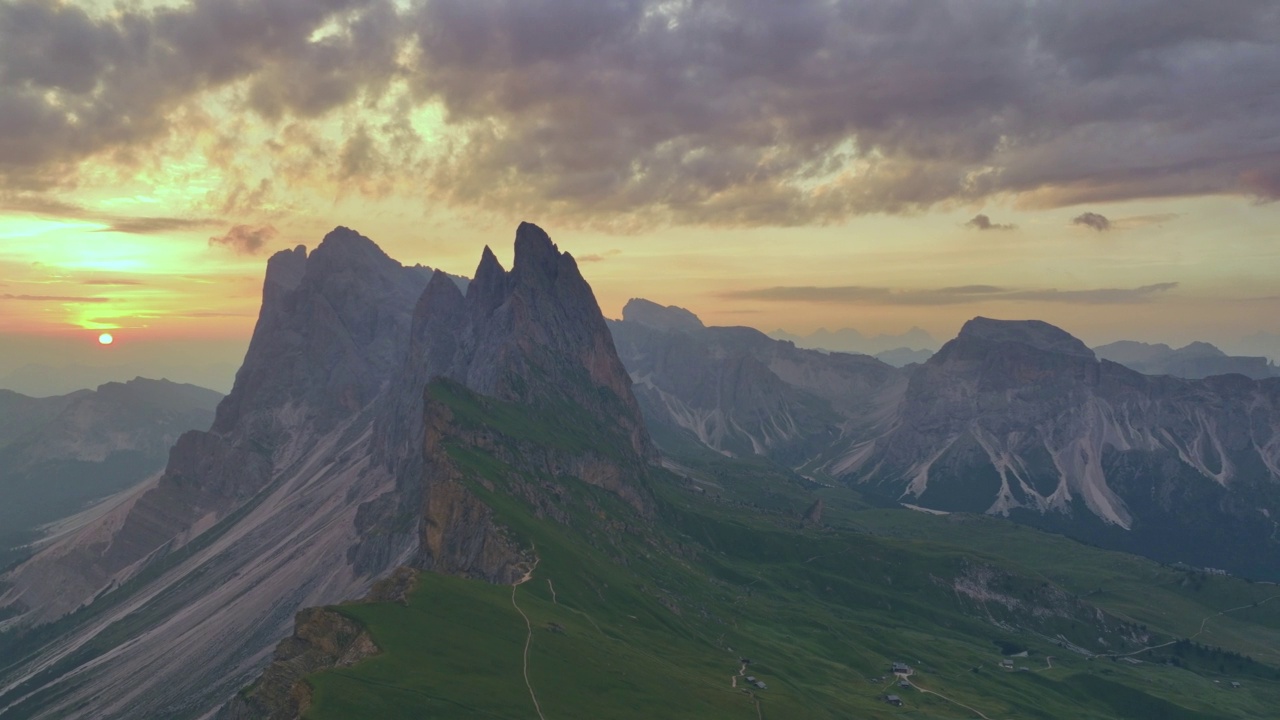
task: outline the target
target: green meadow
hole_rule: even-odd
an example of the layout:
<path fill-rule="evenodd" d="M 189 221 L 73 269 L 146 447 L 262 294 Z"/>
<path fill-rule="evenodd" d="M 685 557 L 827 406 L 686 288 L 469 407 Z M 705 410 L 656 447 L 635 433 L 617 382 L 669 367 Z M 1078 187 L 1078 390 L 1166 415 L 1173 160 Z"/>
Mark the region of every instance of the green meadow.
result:
<path fill-rule="evenodd" d="M 353 666 L 312 675 L 309 720 L 350 718 L 612 718 L 1004 718 L 1189 719 L 1273 717 L 1280 704 L 1280 604 L 1280 587 L 1171 567 L 1095 548 L 994 518 L 969 515 L 937 516 L 867 505 L 855 491 L 818 485 L 760 460 L 742 461 L 691 451 L 677 457 L 679 472 L 655 471 L 649 481 L 658 510 L 645 518 L 603 490 L 566 478 L 534 478 L 566 489 L 559 501 L 563 522 L 542 516 L 507 489 L 520 472 L 462 445 L 451 454 L 470 476 L 469 488 L 494 508 L 499 521 L 539 559 L 528 581 L 513 588 L 423 572 L 406 603 L 352 603 L 335 608 L 367 628 L 381 652 Z M 477 402 L 454 390 L 444 396 L 466 422 L 495 427 L 515 443 L 526 433 L 568 444 L 562 429 L 524 421 L 516 408 Z M 901 688 L 888 669 L 897 660 L 912 666 L 911 687 Z M 802 523 L 805 511 L 820 498 L 824 507 L 821 524 Z M 746 684 L 748 674 L 767 684 L 764 689 Z M 901 697 L 901 708 L 884 701 L 889 693 Z"/>

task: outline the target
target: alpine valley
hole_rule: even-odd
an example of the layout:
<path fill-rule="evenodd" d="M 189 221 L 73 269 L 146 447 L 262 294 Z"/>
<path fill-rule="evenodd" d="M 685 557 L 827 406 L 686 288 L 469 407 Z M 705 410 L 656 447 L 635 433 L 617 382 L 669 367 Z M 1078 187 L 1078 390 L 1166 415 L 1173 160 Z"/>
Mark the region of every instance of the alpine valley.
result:
<path fill-rule="evenodd" d="M 268 260 L 257 327 L 231 393 L 220 401 L 208 431 L 188 430 L 174 441 L 164 470 L 103 504 L 0 577 L 0 717 L 7 718 L 973 718 L 1255 718 L 1275 716 L 1280 689 L 1280 378 L 1150 376 L 1103 359 L 1070 334 L 1042 322 L 974 319 L 927 360 L 895 367 L 871 356 L 805 349 L 747 328 L 707 327 L 689 311 L 634 299 L 618 321 L 606 321 L 573 257 L 530 223 L 518 227 L 510 271 L 487 248 L 470 280 L 397 263 L 359 233 L 337 227 L 312 252 L 300 246 Z"/>

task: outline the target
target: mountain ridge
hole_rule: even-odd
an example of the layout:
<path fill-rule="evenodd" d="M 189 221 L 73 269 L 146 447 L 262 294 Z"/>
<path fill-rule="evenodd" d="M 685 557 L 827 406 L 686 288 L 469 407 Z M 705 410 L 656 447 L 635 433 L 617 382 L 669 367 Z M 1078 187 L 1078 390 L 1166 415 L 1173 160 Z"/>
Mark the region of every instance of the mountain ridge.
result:
<path fill-rule="evenodd" d="M 516 264 L 507 273 L 487 251 L 464 296 L 456 280 L 420 267 L 403 267 L 354 230 L 338 227 L 309 255 L 304 248 L 282 251 L 268 261 L 259 321 L 232 393 L 220 403 L 211 431 L 186 433 L 174 444 L 166 472 L 94 523 L 47 549 L 9 574 L 0 605 L 8 608 L 8 626 L 41 624 L 15 646 L 0 688 L 0 711 L 81 717 L 73 706 L 92 695 L 95 718 L 187 714 L 222 702 L 260 670 L 276 641 L 287 635 L 296 609 L 360 597 L 396 566 L 415 565 L 507 580 L 520 556 L 458 550 L 471 541 L 498 548 L 502 529 L 485 520 L 483 505 L 447 476 L 455 461 L 442 445 L 422 442 L 440 427 L 420 383 L 439 378 L 543 409 L 552 428 L 564 401 L 580 409 L 601 432 L 622 437 L 622 455 L 575 447 L 518 453 L 543 472 L 575 476 L 646 512 L 651 502 L 643 477 L 655 454 L 594 296 L 568 253 L 561 253 L 539 227 L 523 223 L 516 232 Z M 92 662 L 105 653 L 114 659 L 108 664 Z"/>
<path fill-rule="evenodd" d="M 662 436 L 670 449 L 689 441 L 739 456 L 766 455 L 820 481 L 846 483 L 889 501 L 938 510 L 1000 514 L 1088 541 L 1157 558 L 1225 569 L 1252 577 L 1277 579 L 1280 551 L 1273 538 L 1280 513 L 1280 382 L 1229 375 L 1199 380 L 1145 375 L 1097 356 L 1081 340 L 1046 322 L 974 318 L 926 362 L 895 371 L 848 365 L 866 391 L 841 398 L 831 372 L 852 357 L 801 350 L 782 340 L 771 348 L 728 344 L 721 338 L 749 336 L 738 329 L 683 327 L 678 333 L 624 320 L 611 325 L 651 424 L 673 428 Z M 790 352 L 805 357 L 810 369 L 797 373 L 776 361 Z M 726 392 L 725 377 L 742 377 L 756 393 Z M 701 396 L 697 388 L 719 388 Z"/>

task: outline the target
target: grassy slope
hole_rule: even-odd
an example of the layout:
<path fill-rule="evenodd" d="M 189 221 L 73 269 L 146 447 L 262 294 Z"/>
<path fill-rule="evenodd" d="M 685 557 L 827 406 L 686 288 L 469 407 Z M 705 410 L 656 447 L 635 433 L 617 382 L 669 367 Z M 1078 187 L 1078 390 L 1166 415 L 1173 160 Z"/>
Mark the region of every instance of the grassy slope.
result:
<path fill-rule="evenodd" d="M 566 479 L 544 478 L 570 489 L 561 506 L 573 520 L 568 526 L 536 517 L 524 503 L 503 492 L 508 469 L 459 447 L 454 457 L 495 489 L 472 485 L 521 541 L 536 548 L 540 564 L 514 595 L 533 626 L 528 675 L 547 718 L 754 718 L 785 718 L 969 718 L 975 714 L 933 696 L 881 682 L 892 659 L 917 665 L 916 683 L 997 718 L 1204 718 L 1265 717 L 1280 705 L 1280 684 L 1266 677 L 1272 668 L 1253 663 L 1243 689 L 1234 691 L 1204 662 L 1190 669 L 1083 657 L 1056 646 L 1044 636 L 1061 631 L 1074 639 L 1089 634 L 1088 624 L 1065 620 L 1024 631 L 991 609 L 963 601 L 942 581 L 979 562 L 1013 570 L 1028 588 L 1047 580 L 1107 610 L 1146 625 L 1158 640 L 1193 634 L 1204 615 L 1261 599 L 1276 588 L 1221 578 L 1202 579 L 1198 591 L 1180 572 L 995 520 L 970 521 L 867 508 L 848 490 L 813 489 L 767 464 L 691 456 L 683 459 L 707 493 L 693 492 L 685 480 L 663 473 L 652 484 L 661 502 L 661 520 L 648 528 L 608 493 Z M 407 604 L 351 604 L 338 609 L 368 626 L 382 653 L 353 667 L 318 674 L 309 679 L 316 693 L 307 718 L 536 718 L 520 665 L 527 629 L 512 603 L 512 588 L 425 573 Z M 1280 624 L 1280 601 L 1210 621 L 1213 643 L 1276 665 L 1273 635 Z M 513 436 L 525 434 L 556 444 L 573 441 L 513 410 L 454 394 L 461 422 L 490 423 Z M 1029 672 L 1001 672 L 998 640 L 1030 648 Z M 741 655 L 754 659 L 749 671 L 770 686 L 747 694 L 730 686 Z M 816 496 L 827 501 L 826 529 L 804 528 L 795 520 Z M 902 695 L 906 707 L 893 709 L 878 698 L 887 691 Z"/>

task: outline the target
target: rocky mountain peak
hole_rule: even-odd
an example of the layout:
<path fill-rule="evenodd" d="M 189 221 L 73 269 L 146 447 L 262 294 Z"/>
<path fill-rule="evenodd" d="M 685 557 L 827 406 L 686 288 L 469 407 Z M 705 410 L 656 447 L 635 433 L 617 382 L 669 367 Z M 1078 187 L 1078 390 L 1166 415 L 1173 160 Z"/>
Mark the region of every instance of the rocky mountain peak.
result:
<path fill-rule="evenodd" d="M 1095 354 L 1083 342 L 1066 332 L 1046 322 L 1035 320 L 1014 321 L 975 317 L 963 326 L 956 340 L 973 340 L 1001 344 L 1010 343 L 1023 345 L 1042 351 L 1091 359 L 1095 359 Z"/>
<path fill-rule="evenodd" d="M 303 278 L 306 269 L 307 251 L 305 246 L 299 245 L 292 250 L 282 250 L 272 255 L 267 262 L 264 284 L 264 294 L 287 291 L 296 288 Z"/>
<path fill-rule="evenodd" d="M 675 306 L 663 306 L 643 298 L 633 298 L 623 307 L 623 320 L 637 323 L 660 330 L 687 332 L 699 330 L 705 327 L 701 320 L 689 310 Z"/>
<path fill-rule="evenodd" d="M 322 259 L 337 262 L 363 262 L 384 264 L 388 262 L 399 264 L 384 253 L 372 240 L 345 226 L 337 226 L 324 237 L 313 253 L 312 261 L 317 261 Z"/>
<path fill-rule="evenodd" d="M 553 282 L 557 275 L 560 264 L 566 260 L 572 261 L 571 255 L 559 253 L 558 248 L 541 228 L 528 222 L 522 222 L 517 229 L 514 247 L 514 262 L 513 271 L 519 279 L 543 278 Z"/>
<path fill-rule="evenodd" d="M 219 408 L 213 431 L 222 435 L 238 428 L 261 439 L 293 432 L 278 425 L 277 411 L 292 404 L 325 427 L 366 405 L 381 389 L 383 383 L 403 357 L 413 305 L 427 284 L 429 269 L 407 268 L 386 255 L 373 241 L 348 228 L 338 226 L 308 255 L 304 247 L 277 253 L 269 260 L 258 323 L 231 393 Z M 266 426 L 245 422 L 250 415 L 258 415 Z"/>
<path fill-rule="evenodd" d="M 596 407 L 602 418 L 628 425 L 636 451 L 648 456 L 653 452 L 631 389 L 631 381 L 616 353 L 612 339 L 591 289 L 570 254 L 560 252 L 547 234 L 536 225 L 522 222 L 516 233 L 513 270 L 505 272 L 487 247 L 474 279 L 467 289 L 465 308 L 452 309 L 437 303 L 424 303 L 419 310 L 437 317 L 432 322 L 456 323 L 458 342 L 446 339 L 430 340 L 417 352 L 445 375 L 482 394 L 506 400 L 533 402 L 545 392 L 566 393 L 585 406 L 598 404 L 600 387 L 611 391 L 625 410 L 621 413 Z M 440 319 L 440 313 L 466 315 L 453 320 Z M 452 357 L 446 362 L 441 350 Z"/>
<path fill-rule="evenodd" d="M 481 259 L 474 274 L 473 282 L 492 282 L 495 278 L 504 277 L 506 273 L 505 269 L 487 244 L 483 249 Z"/>
<path fill-rule="evenodd" d="M 1228 357 L 1227 354 L 1215 346 L 1209 343 L 1201 341 L 1194 341 L 1181 349 L 1182 353 L 1192 354 L 1209 357 L 1222 358 Z"/>

